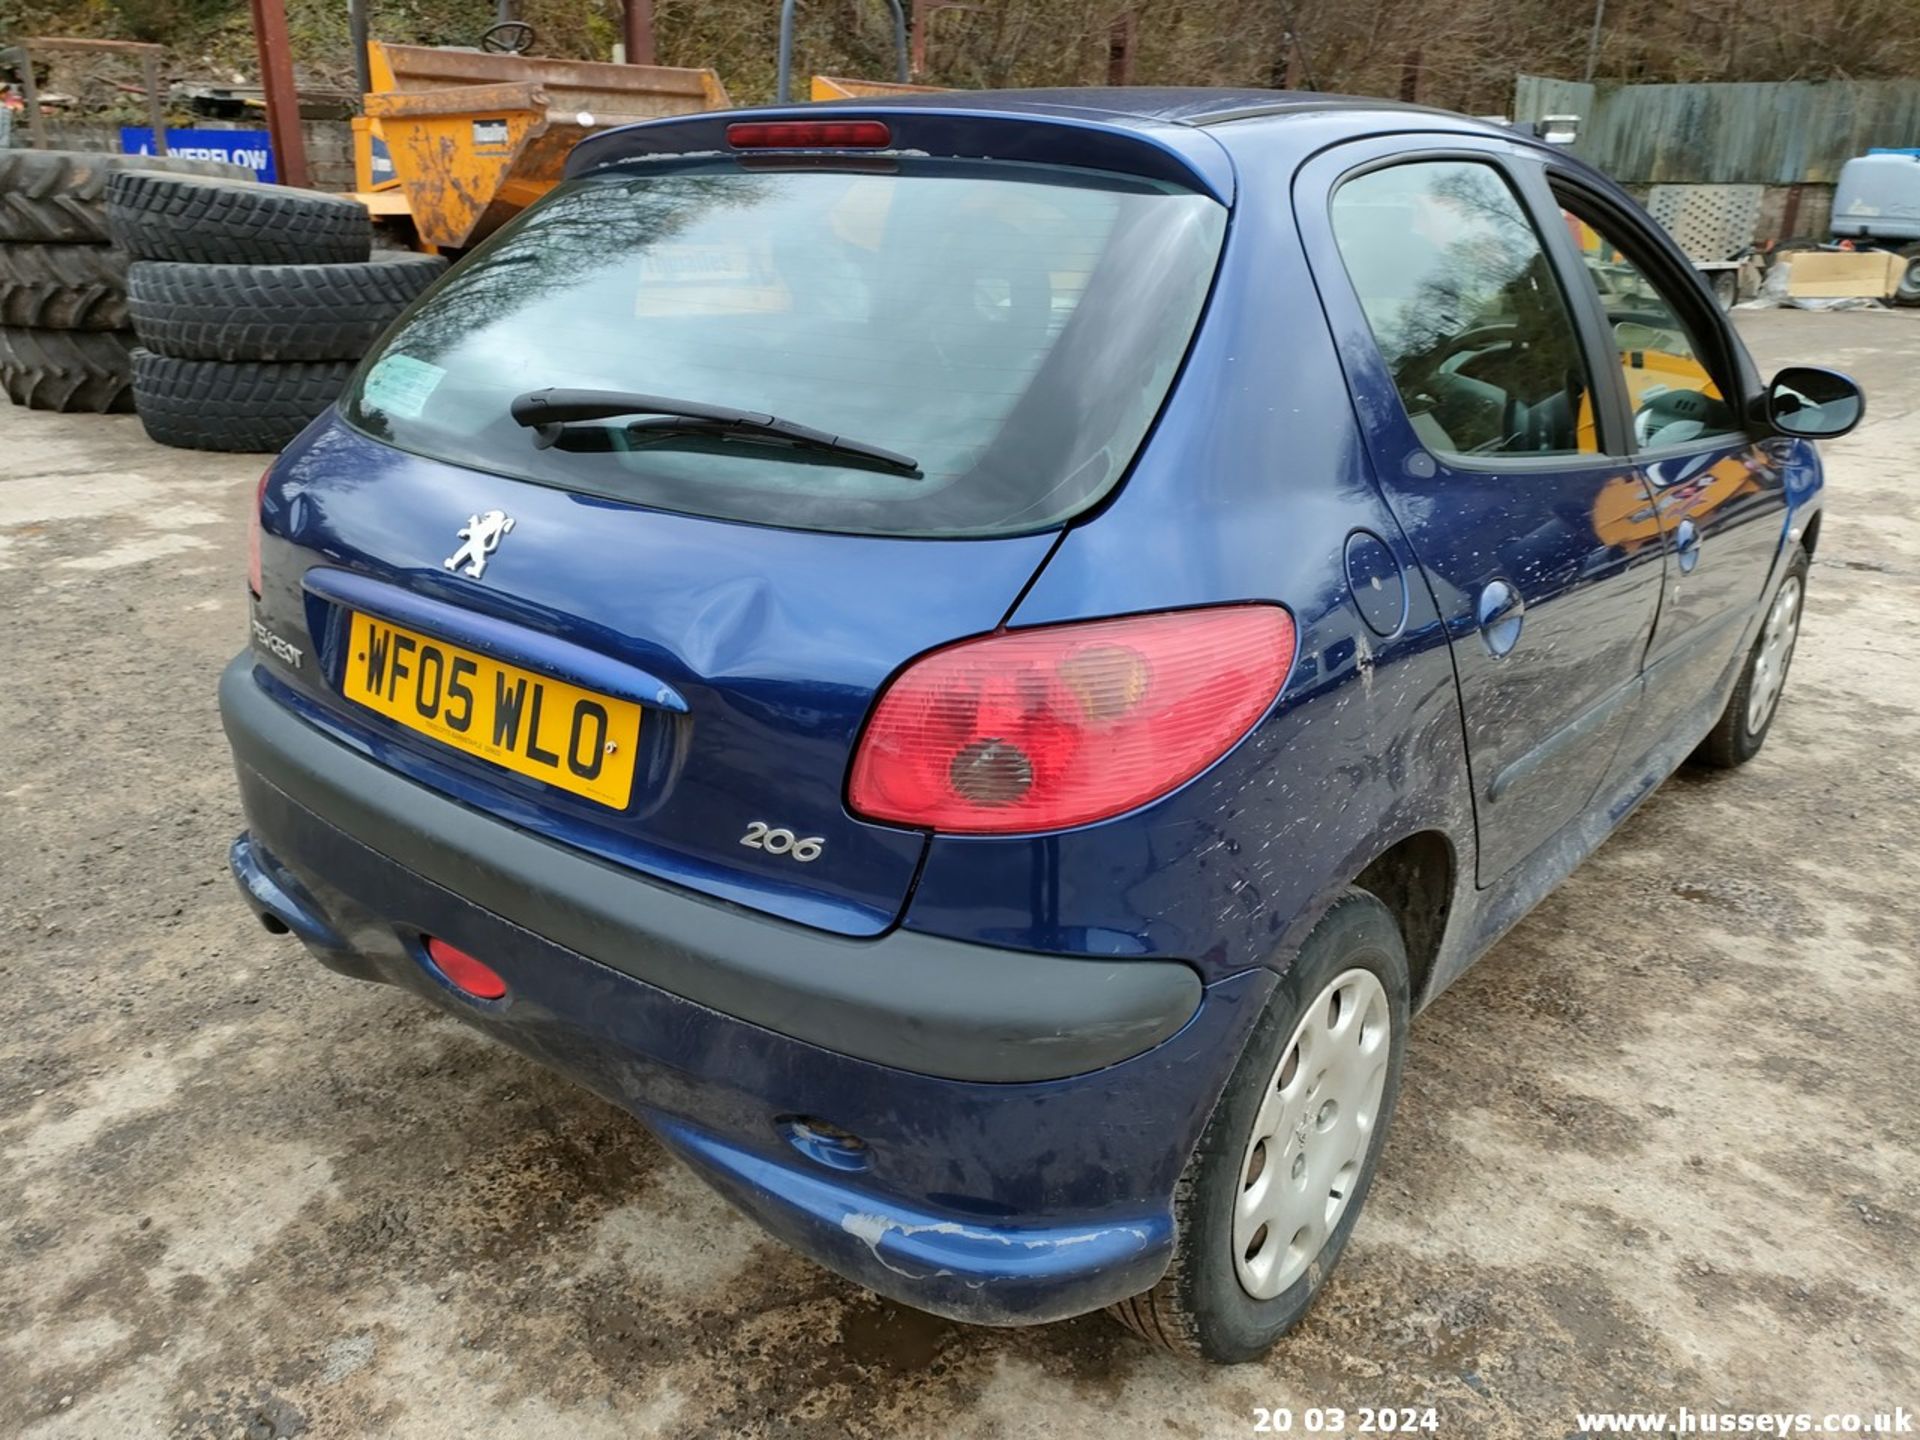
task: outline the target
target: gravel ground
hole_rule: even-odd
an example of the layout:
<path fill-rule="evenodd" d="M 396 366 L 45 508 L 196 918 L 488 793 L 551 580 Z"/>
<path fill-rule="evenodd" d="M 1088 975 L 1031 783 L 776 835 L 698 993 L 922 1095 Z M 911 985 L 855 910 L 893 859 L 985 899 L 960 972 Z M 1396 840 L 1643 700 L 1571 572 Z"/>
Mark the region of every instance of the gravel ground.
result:
<path fill-rule="evenodd" d="M 1415 1026 L 1396 1130 L 1348 1258 L 1314 1314 L 1265 1366 L 1200 1371 L 1147 1350 L 1100 1315 L 1034 1331 L 972 1331 L 874 1299 L 783 1250 L 726 1209 L 621 1114 L 398 993 L 338 979 L 259 930 L 231 891 L 223 851 L 241 822 L 212 700 L 216 671 L 242 641 L 244 513 L 261 462 L 152 447 L 133 420 L 0 411 L 0 1379 L 0 1433 L 36 1436 L 1025 1436 L 1250 1434 L 1256 1406 L 1432 1404 L 1444 1435 L 1540 1440 L 1574 1433 L 1576 1407 L 1812 1410 L 1920 1407 L 1920 885 L 1920 657 L 1909 631 L 1920 615 L 1920 315 L 1771 313 L 1740 317 L 1763 363 L 1825 360 L 1856 372 L 1873 397 L 1870 424 L 1829 449 L 1831 502 L 1792 685 L 1765 754 L 1737 775 L 1677 777 Z"/>

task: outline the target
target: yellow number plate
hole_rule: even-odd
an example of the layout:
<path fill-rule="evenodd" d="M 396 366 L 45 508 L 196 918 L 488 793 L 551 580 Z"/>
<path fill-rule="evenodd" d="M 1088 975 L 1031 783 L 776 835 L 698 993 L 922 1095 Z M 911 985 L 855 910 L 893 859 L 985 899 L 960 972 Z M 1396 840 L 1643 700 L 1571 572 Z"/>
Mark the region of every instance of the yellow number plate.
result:
<path fill-rule="evenodd" d="M 519 774 L 531 776 L 611 808 L 625 808 L 631 796 L 641 718 L 639 705 L 530 672 L 357 612 L 352 615 L 344 689 L 345 696 L 412 729 Z"/>

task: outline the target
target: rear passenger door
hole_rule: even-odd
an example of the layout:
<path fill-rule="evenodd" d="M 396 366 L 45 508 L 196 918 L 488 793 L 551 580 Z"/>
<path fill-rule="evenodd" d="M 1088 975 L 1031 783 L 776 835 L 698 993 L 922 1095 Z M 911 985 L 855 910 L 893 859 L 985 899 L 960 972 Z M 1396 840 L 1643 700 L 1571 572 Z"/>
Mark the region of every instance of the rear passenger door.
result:
<path fill-rule="evenodd" d="M 1617 369 L 1578 287 L 1588 283 L 1571 248 L 1542 232 L 1557 222 L 1538 162 L 1503 142 L 1435 135 L 1341 146 L 1304 166 L 1296 183 L 1295 209 L 1383 493 L 1423 567 L 1452 642 L 1475 794 L 1479 883 L 1493 883 L 1584 812 L 1606 776 L 1639 696 L 1640 670 L 1660 597 L 1663 561 L 1651 490 L 1627 454 Z M 1445 148 L 1413 151 L 1424 140 Z"/>
<path fill-rule="evenodd" d="M 1621 759 L 1631 765 L 1686 713 L 1706 700 L 1742 653 L 1747 621 L 1755 616 L 1783 543 L 1788 510 L 1784 475 L 1770 442 L 1751 437 L 1740 412 L 1743 354 L 1718 308 L 1679 256 L 1648 224 L 1571 171 L 1553 165 L 1548 172 L 1556 204 L 1604 315 L 1614 362 L 1626 391 L 1634 459 L 1653 495 L 1661 542 L 1669 553 L 1666 592 L 1647 658 L 1647 704 Z"/>

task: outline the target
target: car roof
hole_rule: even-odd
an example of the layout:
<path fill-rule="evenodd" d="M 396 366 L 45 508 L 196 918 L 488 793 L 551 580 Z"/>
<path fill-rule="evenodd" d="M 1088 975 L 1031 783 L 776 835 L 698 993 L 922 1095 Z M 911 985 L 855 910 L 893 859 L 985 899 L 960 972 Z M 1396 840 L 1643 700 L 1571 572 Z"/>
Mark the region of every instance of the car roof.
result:
<path fill-rule="evenodd" d="M 826 104 L 858 108 L 930 107 L 1017 114 L 1074 114 L 1082 118 L 1120 124 L 1162 124 L 1205 127 L 1254 118 L 1344 112 L 1361 112 L 1431 121 L 1439 118 L 1460 126 L 1496 131 L 1502 127 L 1449 111 L 1375 97 L 1244 87 L 1061 87 L 1057 88 L 935 91 L 850 98 Z"/>
<path fill-rule="evenodd" d="M 847 97 L 832 101 L 748 107 L 640 121 L 590 135 L 570 152 L 565 171 L 569 177 L 650 154 L 725 153 L 725 126 L 743 120 L 801 121 L 828 111 L 874 116 L 911 110 L 969 132 L 969 154 L 1068 163 L 1155 176 L 1200 189 L 1231 205 L 1244 140 L 1279 140 L 1280 151 L 1262 145 L 1261 168 L 1282 164 L 1290 140 L 1295 162 L 1327 144 L 1372 135 L 1419 132 L 1527 139 L 1504 124 L 1382 98 L 1256 88 L 1158 87 L 1080 87 L 1070 88 L 923 91 Z M 1035 135 L 1014 135 L 1023 120 L 1048 123 L 1055 136 L 1048 145 L 1036 144 Z"/>

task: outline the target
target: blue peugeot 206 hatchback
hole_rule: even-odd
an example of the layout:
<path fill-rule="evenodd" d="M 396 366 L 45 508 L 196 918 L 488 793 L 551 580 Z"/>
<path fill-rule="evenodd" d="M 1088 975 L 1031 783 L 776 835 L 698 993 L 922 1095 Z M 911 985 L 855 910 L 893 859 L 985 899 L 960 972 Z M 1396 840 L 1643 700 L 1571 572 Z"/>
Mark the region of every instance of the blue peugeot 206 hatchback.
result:
<path fill-rule="evenodd" d="M 1380 102 L 1264 92 L 1092 90 L 958 95 L 687 116 L 595 134 L 572 153 L 564 183 L 466 257 L 388 333 L 341 400 L 262 477 L 254 535 L 251 643 L 220 684 L 247 820 L 231 863 L 253 910 L 343 974 L 403 986 L 630 1110 L 675 1154 L 774 1235 L 862 1286 L 962 1321 L 1021 1325 L 1109 1307 L 1150 1341 L 1219 1362 L 1257 1357 L 1305 1313 L 1358 1221 L 1394 1107 L 1409 1021 L 1688 757 L 1727 767 L 1753 757 L 1776 715 L 1821 525 L 1821 469 L 1808 439 L 1847 431 L 1864 403 L 1849 379 L 1800 367 L 1764 384 L 1700 278 L 1623 191 L 1559 151 L 1492 124 Z"/>

